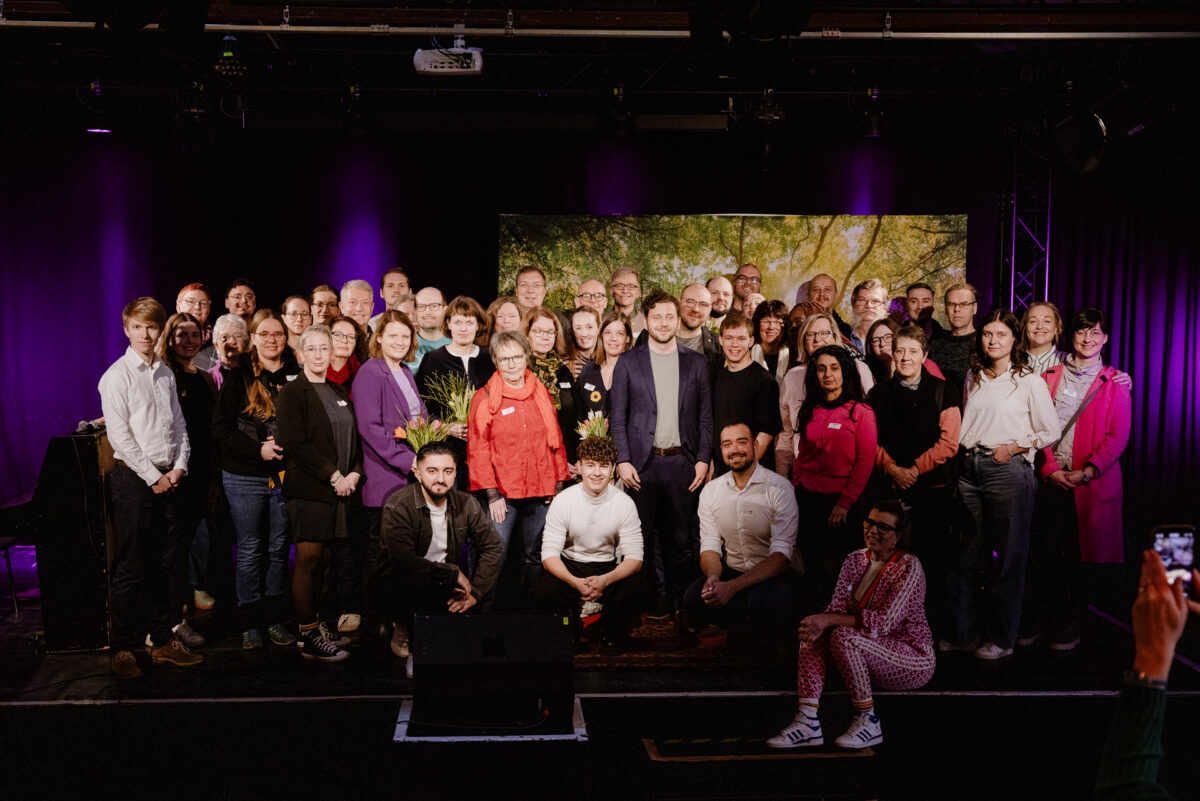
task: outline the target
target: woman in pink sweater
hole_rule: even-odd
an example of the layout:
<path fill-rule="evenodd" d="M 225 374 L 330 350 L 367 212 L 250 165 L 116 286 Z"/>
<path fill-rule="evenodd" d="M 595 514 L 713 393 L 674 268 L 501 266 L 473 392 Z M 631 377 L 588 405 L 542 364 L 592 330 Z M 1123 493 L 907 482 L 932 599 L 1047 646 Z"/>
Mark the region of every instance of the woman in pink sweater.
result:
<path fill-rule="evenodd" d="M 858 544 L 858 529 L 861 519 L 858 503 L 873 469 L 877 446 L 876 416 L 865 400 L 858 372 L 848 351 L 837 345 L 822 347 L 812 355 L 806 377 L 806 395 L 798 413 L 795 428 L 799 449 L 791 474 L 800 512 L 800 523 L 797 543 L 804 558 L 806 572 L 816 583 L 814 590 L 823 591 L 831 589 L 842 559 Z"/>

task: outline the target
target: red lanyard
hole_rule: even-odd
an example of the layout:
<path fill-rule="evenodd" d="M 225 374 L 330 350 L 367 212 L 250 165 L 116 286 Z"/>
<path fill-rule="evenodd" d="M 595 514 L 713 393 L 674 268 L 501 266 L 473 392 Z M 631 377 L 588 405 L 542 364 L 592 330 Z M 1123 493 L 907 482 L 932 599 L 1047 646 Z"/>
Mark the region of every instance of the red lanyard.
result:
<path fill-rule="evenodd" d="M 851 601 L 851 606 L 856 610 L 861 610 L 866 608 L 869 601 L 873 595 L 881 578 L 889 566 L 905 553 L 898 549 L 894 555 L 888 560 L 876 575 L 867 589 L 860 601 L 855 601 L 852 594 Z"/>

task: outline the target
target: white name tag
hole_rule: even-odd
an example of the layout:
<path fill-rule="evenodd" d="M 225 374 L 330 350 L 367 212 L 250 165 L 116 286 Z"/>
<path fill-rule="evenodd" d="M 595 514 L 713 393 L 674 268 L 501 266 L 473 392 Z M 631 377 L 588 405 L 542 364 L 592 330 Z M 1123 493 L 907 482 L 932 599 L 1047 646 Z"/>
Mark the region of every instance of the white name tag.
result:
<path fill-rule="evenodd" d="M 841 423 L 832 422 L 828 424 L 828 428 L 833 429 L 841 429 L 842 427 Z"/>
<path fill-rule="evenodd" d="M 595 388 L 595 386 L 589 383 L 585 383 L 584 386 L 585 390 L 589 391 L 593 391 Z"/>
<path fill-rule="evenodd" d="M 507 407 L 509 408 L 502 409 L 501 412 L 502 415 L 507 415 L 511 414 L 515 411 L 515 407 Z"/>
<path fill-rule="evenodd" d="M 347 402 L 343 400 L 338 400 L 336 405 L 343 407 L 347 406 Z"/>
<path fill-rule="evenodd" d="M 571 386 L 570 382 L 560 382 L 560 388 L 567 389 L 571 388 Z"/>
<path fill-rule="evenodd" d="M 292 375 L 287 375 L 286 378 L 287 381 L 290 382 L 294 380 L 299 376 L 295 374 Z"/>

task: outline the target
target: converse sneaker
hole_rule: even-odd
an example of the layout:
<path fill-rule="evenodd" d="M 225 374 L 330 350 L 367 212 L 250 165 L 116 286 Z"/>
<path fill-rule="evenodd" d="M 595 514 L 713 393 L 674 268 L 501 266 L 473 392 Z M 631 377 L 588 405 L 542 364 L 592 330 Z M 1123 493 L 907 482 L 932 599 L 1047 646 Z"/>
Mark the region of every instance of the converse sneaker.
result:
<path fill-rule="evenodd" d="M 824 741 L 821 725 L 819 718 L 804 711 L 799 711 L 792 722 L 777 735 L 766 740 L 766 745 L 771 748 L 778 749 L 786 749 L 822 745 Z"/>
<path fill-rule="evenodd" d="M 1004 648 L 994 643 L 988 642 L 979 647 L 974 654 L 976 658 L 987 660 L 997 660 L 1013 655 L 1013 648 Z"/>
<path fill-rule="evenodd" d="M 333 631 L 326 622 L 320 622 L 316 632 L 330 642 L 336 647 L 342 647 L 347 645 L 351 642 L 350 638 Z M 297 647 L 303 648 L 305 644 L 305 637 L 302 636 L 296 640 Z"/>
<path fill-rule="evenodd" d="M 318 628 L 305 633 L 300 639 L 302 643 L 302 656 L 306 659 L 327 662 L 335 662 L 343 660 L 349 656 L 348 652 L 339 648 L 323 636 Z"/>
<path fill-rule="evenodd" d="M 878 744 L 882 742 L 882 732 L 879 717 L 872 712 L 862 712 L 856 714 L 847 731 L 835 739 L 836 746 L 849 749 L 859 749 Z"/>

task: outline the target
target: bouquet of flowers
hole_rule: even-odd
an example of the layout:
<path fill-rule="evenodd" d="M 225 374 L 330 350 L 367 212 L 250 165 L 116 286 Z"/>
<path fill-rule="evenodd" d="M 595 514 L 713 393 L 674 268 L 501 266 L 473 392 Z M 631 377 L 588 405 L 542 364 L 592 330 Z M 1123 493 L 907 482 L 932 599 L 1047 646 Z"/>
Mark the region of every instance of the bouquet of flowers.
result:
<path fill-rule="evenodd" d="M 446 427 L 437 419 L 427 420 L 421 416 L 409 421 L 407 429 L 402 425 L 395 428 L 394 436 L 397 441 L 405 441 L 415 452 L 428 443 L 446 439 L 447 435 Z"/>
<path fill-rule="evenodd" d="M 447 411 L 444 423 L 448 425 L 467 423 L 472 399 L 476 391 L 467 376 L 459 373 L 447 372 L 435 375 L 428 384 L 430 394 L 423 396 Z"/>
<path fill-rule="evenodd" d="M 588 415 L 587 419 L 577 425 L 577 432 L 582 440 L 591 437 L 600 437 L 608 435 L 609 427 L 608 420 L 602 413 L 595 411 L 591 411 Z"/>

